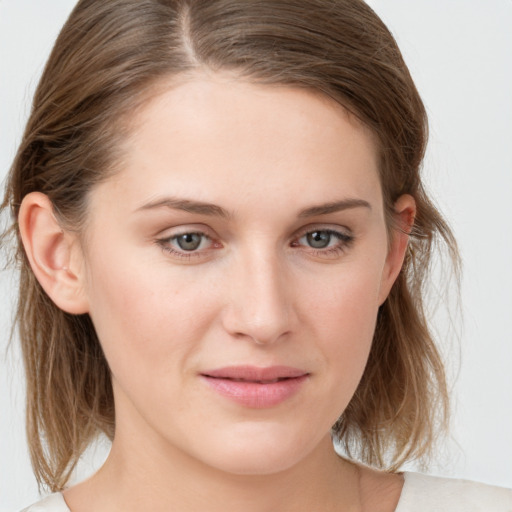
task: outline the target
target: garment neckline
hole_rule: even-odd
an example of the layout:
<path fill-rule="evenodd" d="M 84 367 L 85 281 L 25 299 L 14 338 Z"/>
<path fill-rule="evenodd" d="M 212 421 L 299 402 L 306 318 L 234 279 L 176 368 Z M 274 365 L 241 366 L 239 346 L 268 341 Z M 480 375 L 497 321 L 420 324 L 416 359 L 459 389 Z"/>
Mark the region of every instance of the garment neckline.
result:
<path fill-rule="evenodd" d="M 403 502 L 405 498 L 403 498 L 407 495 L 410 484 L 409 472 L 398 473 L 403 476 L 404 482 L 403 480 L 403 485 L 400 494 L 399 499 L 395 508 L 394 512 L 401 512 Z M 57 492 L 54 496 L 59 500 L 60 504 L 63 508 L 60 512 L 71 512 L 71 511 L 66 502 L 62 493 L 63 492 Z"/>

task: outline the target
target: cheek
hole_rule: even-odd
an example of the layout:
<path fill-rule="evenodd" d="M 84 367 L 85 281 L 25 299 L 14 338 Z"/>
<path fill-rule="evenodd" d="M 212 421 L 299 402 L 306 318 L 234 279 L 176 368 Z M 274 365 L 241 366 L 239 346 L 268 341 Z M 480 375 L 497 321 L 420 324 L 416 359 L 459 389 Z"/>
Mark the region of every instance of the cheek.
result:
<path fill-rule="evenodd" d="M 380 276 L 380 269 L 378 265 L 366 266 L 364 262 L 346 266 L 332 273 L 320 283 L 310 280 L 304 284 L 304 289 L 310 290 L 309 294 L 304 294 L 307 298 L 302 308 L 312 318 L 318 319 L 313 323 L 319 328 L 328 331 L 336 338 L 344 339 L 348 343 L 352 340 L 357 345 L 361 339 L 367 339 L 372 337 L 379 304 Z"/>
<path fill-rule="evenodd" d="M 101 258 L 91 257 L 91 270 L 88 291 L 91 306 L 90 314 L 113 374 L 119 378 L 136 368 L 138 374 L 150 374 L 160 367 L 164 372 L 171 366 L 175 367 L 197 347 L 190 340 L 200 338 L 206 323 L 206 318 L 213 308 L 213 304 L 202 300 L 201 309 L 197 308 L 197 297 L 208 296 L 200 286 L 200 279 L 177 279 L 175 274 L 154 261 L 135 256 L 131 258 L 107 250 Z"/>
<path fill-rule="evenodd" d="M 313 288 L 315 292 L 311 293 L 302 310 L 306 312 L 310 321 L 304 322 L 311 330 L 309 338 L 318 340 L 322 360 L 321 364 L 328 376 L 326 394 L 332 398 L 326 409 L 340 413 L 347 405 L 357 386 L 365 368 L 373 338 L 379 305 L 380 272 L 378 264 L 371 267 L 362 264 L 348 266 L 325 282 L 322 290 L 318 287 Z"/>

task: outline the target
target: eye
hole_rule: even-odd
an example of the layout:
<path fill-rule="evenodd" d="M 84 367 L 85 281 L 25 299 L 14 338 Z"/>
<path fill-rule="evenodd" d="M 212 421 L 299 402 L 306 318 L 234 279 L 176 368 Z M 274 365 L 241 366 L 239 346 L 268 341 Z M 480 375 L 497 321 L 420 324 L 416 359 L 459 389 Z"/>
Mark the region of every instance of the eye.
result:
<path fill-rule="evenodd" d="M 181 258 L 187 258 L 203 256 L 204 258 L 208 253 L 209 249 L 220 247 L 220 243 L 215 243 L 206 233 L 198 231 L 190 231 L 188 232 L 183 232 L 169 236 L 168 237 L 156 240 L 156 243 L 165 251 L 173 256 Z"/>
<path fill-rule="evenodd" d="M 308 233 L 300 239 L 305 238 L 308 245 L 312 247 L 312 248 L 321 249 L 328 247 L 333 239 L 334 238 L 332 233 L 324 230 L 325 231 L 316 231 Z"/>
<path fill-rule="evenodd" d="M 331 229 L 314 229 L 304 233 L 292 243 L 292 247 L 304 247 L 317 256 L 329 256 L 334 257 L 340 254 L 348 248 L 355 238 L 351 235 L 344 232 Z"/>
<path fill-rule="evenodd" d="M 198 249 L 201 245 L 205 236 L 199 233 L 185 233 L 172 238 L 171 237 L 171 241 L 174 241 L 179 247 L 181 249 L 185 251 L 194 251 Z"/>

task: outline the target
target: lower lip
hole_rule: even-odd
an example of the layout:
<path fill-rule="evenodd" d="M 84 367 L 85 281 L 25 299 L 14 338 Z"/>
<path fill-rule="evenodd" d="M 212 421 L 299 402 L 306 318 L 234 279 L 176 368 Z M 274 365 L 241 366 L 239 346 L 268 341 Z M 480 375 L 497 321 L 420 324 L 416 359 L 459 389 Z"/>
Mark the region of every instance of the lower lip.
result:
<path fill-rule="evenodd" d="M 203 380 L 215 391 L 219 394 L 230 399 L 235 402 L 244 406 L 252 408 L 268 408 L 276 406 L 286 401 L 296 394 L 307 379 L 307 375 L 282 380 L 272 383 L 261 383 L 249 381 L 237 381 L 229 379 L 215 378 L 202 375 Z"/>

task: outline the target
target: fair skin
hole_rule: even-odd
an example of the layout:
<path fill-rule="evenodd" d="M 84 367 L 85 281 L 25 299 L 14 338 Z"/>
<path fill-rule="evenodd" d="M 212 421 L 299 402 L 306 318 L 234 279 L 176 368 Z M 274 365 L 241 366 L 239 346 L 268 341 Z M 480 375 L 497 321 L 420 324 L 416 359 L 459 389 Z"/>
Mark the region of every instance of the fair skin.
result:
<path fill-rule="evenodd" d="M 90 314 L 111 369 L 116 409 L 116 431 L 110 456 L 97 475 L 63 493 L 72 512 L 149 510 L 210 511 L 394 511 L 403 479 L 357 467 L 334 454 L 329 430 L 349 402 L 362 375 L 369 352 L 377 314 L 401 268 L 407 242 L 404 232 L 393 231 L 391 238 L 386 227 L 374 139 L 369 131 L 343 108 L 323 96 L 291 88 L 262 86 L 218 76 L 200 76 L 169 88 L 150 101 L 131 121 L 135 129 L 126 144 L 121 171 L 92 190 L 87 225 L 80 238 L 59 228 L 47 198 L 38 192 L 25 197 L 20 214 L 20 228 L 33 270 L 50 297 L 66 312 Z M 414 199 L 403 195 L 395 205 L 397 218 L 406 227 L 414 220 Z M 247 373 L 237 380 L 222 374 L 227 368 Z"/>

